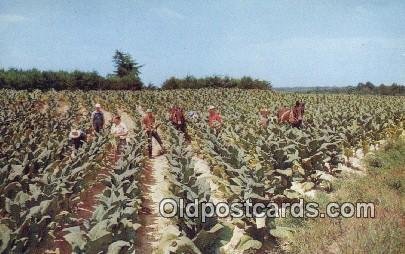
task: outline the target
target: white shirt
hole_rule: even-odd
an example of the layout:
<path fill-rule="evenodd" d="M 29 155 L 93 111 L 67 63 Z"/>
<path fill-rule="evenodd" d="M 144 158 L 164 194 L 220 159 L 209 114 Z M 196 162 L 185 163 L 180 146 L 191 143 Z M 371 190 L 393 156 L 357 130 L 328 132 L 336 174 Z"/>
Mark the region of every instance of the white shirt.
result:
<path fill-rule="evenodd" d="M 188 115 L 192 120 L 194 120 L 198 119 L 198 113 L 195 111 L 190 111 L 189 110 Z"/>
<path fill-rule="evenodd" d="M 128 133 L 128 129 L 126 125 L 122 122 L 121 123 L 117 125 L 115 124 L 114 123 L 111 129 L 111 132 L 113 135 L 122 139 L 126 139 L 126 137 Z"/>

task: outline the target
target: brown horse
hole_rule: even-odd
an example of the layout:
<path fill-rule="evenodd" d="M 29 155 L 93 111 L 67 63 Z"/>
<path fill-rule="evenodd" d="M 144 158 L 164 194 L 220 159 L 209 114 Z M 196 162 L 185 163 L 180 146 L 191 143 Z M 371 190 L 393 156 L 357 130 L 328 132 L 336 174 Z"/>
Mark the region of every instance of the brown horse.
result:
<path fill-rule="evenodd" d="M 286 108 L 282 108 L 277 111 L 277 116 L 279 124 L 280 123 L 288 123 L 292 126 L 297 128 L 301 128 L 302 127 L 303 117 L 305 109 L 305 103 L 297 101 L 295 105 L 292 109 Z"/>

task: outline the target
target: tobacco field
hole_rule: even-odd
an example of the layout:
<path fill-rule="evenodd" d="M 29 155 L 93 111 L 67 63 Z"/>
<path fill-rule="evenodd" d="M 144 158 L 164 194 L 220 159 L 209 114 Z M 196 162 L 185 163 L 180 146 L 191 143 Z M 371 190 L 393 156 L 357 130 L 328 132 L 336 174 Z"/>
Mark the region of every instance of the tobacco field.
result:
<path fill-rule="evenodd" d="M 258 227 L 258 221 L 250 218 L 212 218 L 204 222 L 197 218 L 180 217 L 162 218 L 157 213 L 159 200 L 168 197 L 192 201 L 234 202 L 250 199 L 253 203 L 293 200 L 312 192 L 328 192 L 332 190 L 331 177 L 339 177 L 345 167 L 357 170 L 352 160 L 359 149 L 365 153 L 379 146 L 383 140 L 398 137 L 404 131 L 405 117 L 405 97 L 386 96 L 280 93 L 259 90 L 217 89 L 148 91 L 129 92 L 125 91 L 66 91 L 54 92 L 0 90 L 0 253 L 258 253 L 274 247 L 278 237 L 286 229 L 278 228 L 274 220 L 266 218 L 264 227 Z M 90 117 L 96 103 L 101 103 L 108 121 L 114 114 L 119 114 L 130 130 L 127 148 L 117 160 L 112 156 L 114 145 L 108 123 L 101 135 L 92 135 Z M 158 146 L 154 145 L 154 158 L 148 159 L 146 152 L 146 137 L 141 127 L 141 116 L 148 107 L 153 110 L 160 125 L 158 131 L 167 149 L 164 155 L 157 154 Z M 277 123 L 276 110 L 283 106 L 291 107 L 297 100 L 305 102 L 304 126 L 300 129 Z M 168 109 L 175 105 L 183 107 L 186 112 L 195 111 L 200 116 L 196 119 L 188 119 L 187 126 L 192 141 L 188 144 L 180 133 L 173 128 L 168 119 Z M 68 145 L 68 134 L 73 127 L 84 129 L 89 135 L 88 142 L 73 155 Z M 215 105 L 223 117 L 224 125 L 219 135 L 214 135 L 207 125 L 207 107 Z M 258 126 L 258 110 L 264 106 L 270 109 L 270 124 L 266 129 Z"/>

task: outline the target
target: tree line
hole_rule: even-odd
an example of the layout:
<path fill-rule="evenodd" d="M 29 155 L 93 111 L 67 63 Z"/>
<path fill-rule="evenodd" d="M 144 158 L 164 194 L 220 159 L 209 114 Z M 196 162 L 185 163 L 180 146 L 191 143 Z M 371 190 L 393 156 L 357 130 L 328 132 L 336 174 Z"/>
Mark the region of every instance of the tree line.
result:
<path fill-rule="evenodd" d="M 8 70 L 0 69 L 0 88 L 4 88 L 22 90 L 31 90 L 35 89 L 46 90 L 50 89 L 61 90 L 72 90 L 76 89 L 85 90 L 107 89 L 112 90 L 137 90 L 141 89 L 143 85 L 139 78 L 128 76 L 122 77 L 114 76 L 102 77 L 96 72 L 91 72 L 75 71 L 71 72 L 63 71 L 41 71 L 36 69 L 26 70 L 15 69 L 13 68 Z"/>
<path fill-rule="evenodd" d="M 246 76 L 239 79 L 227 77 L 214 76 L 202 78 L 196 78 L 192 76 L 188 76 L 182 79 L 171 77 L 165 81 L 162 86 L 162 89 L 189 89 L 212 88 L 228 88 L 251 89 L 271 89 L 271 83 L 267 81 L 263 80 L 255 79 Z"/>
<path fill-rule="evenodd" d="M 405 86 L 403 85 L 398 85 L 397 83 L 393 83 L 390 85 L 381 84 L 378 86 L 374 85 L 373 83 L 368 81 L 369 82 L 363 83 L 358 83 L 357 87 L 352 87 L 351 90 L 357 93 L 363 94 L 367 94 L 388 95 L 405 95 Z"/>
<path fill-rule="evenodd" d="M 25 70 L 13 68 L 6 70 L 0 68 L 0 89 L 35 90 L 33 89 L 47 90 L 51 89 L 60 90 L 72 90 L 76 89 L 85 90 L 130 90 L 153 89 L 207 88 L 205 87 L 216 88 L 239 88 L 246 89 L 250 88 L 259 89 L 267 89 L 271 88 L 270 82 L 245 77 L 238 79 L 216 76 L 197 79 L 191 76 L 181 79 L 172 77 L 165 81 L 162 87 L 159 88 L 152 84 L 144 85 L 140 77 L 142 66 L 135 61 L 130 54 L 116 50 L 113 56 L 113 61 L 115 69 L 114 73 L 110 74 L 105 77 L 100 75 L 95 71 L 91 72 L 79 71 L 80 70 L 70 71 L 43 71 L 36 69 Z"/>
<path fill-rule="evenodd" d="M 363 83 L 361 82 L 357 84 L 357 86 L 333 87 L 309 87 L 277 88 L 276 90 L 291 92 L 314 93 L 337 93 L 354 94 L 377 95 L 405 95 L 405 86 L 394 83 L 390 85 L 380 84 L 378 86 L 369 81 Z"/>
<path fill-rule="evenodd" d="M 115 69 L 114 73 L 110 74 L 105 77 L 98 74 L 96 71 L 88 72 L 76 70 L 71 72 L 65 71 L 43 71 L 36 69 L 25 70 L 13 68 L 6 70 L 0 68 L 0 89 L 34 90 L 35 89 L 46 90 L 50 89 L 61 90 L 121 90 L 162 89 L 166 90 L 177 89 L 223 88 L 256 89 L 272 89 L 272 85 L 269 81 L 256 79 L 246 76 L 241 78 L 236 78 L 217 76 L 212 76 L 201 78 L 197 78 L 193 76 L 187 76 L 183 78 L 172 77 L 163 82 L 162 87 L 159 88 L 152 84 L 144 85 L 140 77 L 142 65 L 138 64 L 129 53 L 116 50 L 113 56 L 113 61 Z M 394 83 L 391 85 L 386 85 L 382 84 L 377 86 L 368 81 L 365 83 L 360 83 L 356 86 L 339 87 L 331 88 L 320 87 L 306 88 L 304 90 L 296 89 L 302 92 L 337 93 L 374 94 L 383 95 L 405 95 L 405 86 Z"/>
<path fill-rule="evenodd" d="M 44 90 L 50 89 L 61 90 L 71 90 L 75 89 L 86 90 L 137 90 L 142 89 L 143 84 L 139 76 L 141 66 L 127 53 L 117 50 L 112 58 L 116 69 L 114 74 L 110 74 L 104 77 L 95 72 L 88 72 L 76 70 L 71 72 L 65 71 L 43 71 L 36 69 L 25 70 L 13 68 L 7 70 L 3 69 L 0 69 L 0 88 L 4 88 L 22 90 L 22 89 L 27 90 L 39 89 Z"/>

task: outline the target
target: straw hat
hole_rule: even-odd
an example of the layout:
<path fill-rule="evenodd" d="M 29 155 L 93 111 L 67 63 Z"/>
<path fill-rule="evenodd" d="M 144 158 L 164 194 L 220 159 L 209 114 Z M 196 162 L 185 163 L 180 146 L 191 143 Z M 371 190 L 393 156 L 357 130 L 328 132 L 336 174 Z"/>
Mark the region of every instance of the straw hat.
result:
<path fill-rule="evenodd" d="M 216 108 L 216 107 L 211 105 L 211 106 L 208 107 L 208 110 L 212 110 Z"/>
<path fill-rule="evenodd" d="M 101 106 L 98 102 L 96 105 L 95 103 L 95 108 L 101 108 Z"/>
<path fill-rule="evenodd" d="M 152 108 L 151 110 L 150 108 L 146 110 L 146 113 L 152 113 Z"/>
<path fill-rule="evenodd" d="M 76 129 L 72 129 L 70 133 L 69 134 L 69 138 L 74 139 L 80 137 L 80 131 Z"/>

